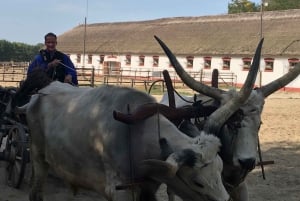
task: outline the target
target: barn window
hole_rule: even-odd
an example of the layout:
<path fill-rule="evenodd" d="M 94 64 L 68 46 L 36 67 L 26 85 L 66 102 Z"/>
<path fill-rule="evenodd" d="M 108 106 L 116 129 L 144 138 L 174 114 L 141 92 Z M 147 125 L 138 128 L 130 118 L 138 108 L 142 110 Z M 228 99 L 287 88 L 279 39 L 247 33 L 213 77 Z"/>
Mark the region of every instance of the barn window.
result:
<path fill-rule="evenodd" d="M 291 69 L 295 67 L 298 62 L 299 64 L 299 59 L 297 58 L 290 58 L 288 59 L 289 65 L 289 69 Z"/>
<path fill-rule="evenodd" d="M 103 64 L 105 55 L 100 55 L 100 58 L 99 63 L 102 64 Z"/>
<path fill-rule="evenodd" d="M 127 65 L 131 65 L 131 55 L 126 55 L 125 64 Z"/>
<path fill-rule="evenodd" d="M 251 65 L 252 58 L 248 57 L 244 57 L 246 58 L 242 58 L 243 62 L 243 68 L 242 69 L 246 71 L 248 71 L 250 69 Z"/>
<path fill-rule="evenodd" d="M 230 64 L 231 58 L 229 57 L 223 57 L 222 60 L 223 60 L 223 64 L 222 69 L 225 70 L 230 70 Z"/>
<path fill-rule="evenodd" d="M 193 64 L 194 58 L 193 56 L 188 56 L 186 57 L 187 65 L 186 67 L 189 68 L 193 68 Z"/>
<path fill-rule="evenodd" d="M 153 67 L 157 67 L 159 64 L 159 56 L 153 56 Z"/>
<path fill-rule="evenodd" d="M 76 62 L 79 63 L 81 63 L 81 54 L 77 54 Z"/>
<path fill-rule="evenodd" d="M 88 56 L 88 64 L 92 64 L 92 55 L 90 53 Z"/>
<path fill-rule="evenodd" d="M 265 63 L 265 71 L 268 72 L 273 72 L 274 62 L 274 58 L 266 58 L 264 59 Z"/>
<path fill-rule="evenodd" d="M 204 69 L 211 69 L 211 57 L 207 56 L 208 57 L 204 57 Z"/>
<path fill-rule="evenodd" d="M 140 57 L 139 55 L 139 66 L 144 66 L 145 56 L 141 55 Z"/>

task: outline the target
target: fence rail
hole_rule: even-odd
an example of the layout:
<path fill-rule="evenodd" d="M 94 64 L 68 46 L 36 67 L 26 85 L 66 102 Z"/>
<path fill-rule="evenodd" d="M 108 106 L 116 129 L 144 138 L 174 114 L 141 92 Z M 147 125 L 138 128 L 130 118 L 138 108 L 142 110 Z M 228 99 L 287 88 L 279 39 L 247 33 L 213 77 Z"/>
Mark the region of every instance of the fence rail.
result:
<path fill-rule="evenodd" d="M 11 84 L 18 83 L 26 78 L 27 66 L 21 65 L 1 64 L 3 65 L 0 65 L 0 81 L 1 83 L 6 82 Z"/>
<path fill-rule="evenodd" d="M 147 90 L 147 86 L 151 85 L 155 81 L 163 79 L 163 75 L 162 70 L 155 70 L 138 68 L 134 69 L 121 69 L 116 73 L 104 74 L 103 69 L 87 68 L 76 68 L 77 73 L 78 77 L 78 81 L 80 86 L 90 86 L 92 87 L 104 84 L 127 85 L 133 87 L 136 85 L 141 85 L 145 87 L 145 90 Z M 26 79 L 27 67 L 29 65 L 22 63 L 18 65 L 4 64 L 0 64 L 0 84 L 3 85 L 17 86 L 22 80 Z M 227 86 L 235 86 L 237 78 L 235 74 L 230 72 L 226 73 L 220 72 L 218 80 L 220 85 Z M 200 71 L 187 71 L 191 76 L 198 81 L 208 84 L 212 83 L 211 82 L 212 72 Z M 169 73 L 175 87 L 178 86 L 182 86 L 183 84 L 178 76 L 175 71 L 169 69 Z"/>

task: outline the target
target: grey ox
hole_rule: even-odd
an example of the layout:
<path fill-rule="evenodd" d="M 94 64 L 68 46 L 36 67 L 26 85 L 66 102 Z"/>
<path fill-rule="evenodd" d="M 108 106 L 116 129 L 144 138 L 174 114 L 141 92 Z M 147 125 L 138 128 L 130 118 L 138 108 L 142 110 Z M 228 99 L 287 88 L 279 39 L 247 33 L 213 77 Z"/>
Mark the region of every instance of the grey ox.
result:
<path fill-rule="evenodd" d="M 280 89 L 295 79 L 300 74 L 300 64 L 289 70 L 288 73 L 266 85 L 259 88 L 253 88 L 253 84 L 246 80 L 242 90 L 249 90 L 249 96 L 242 98 L 235 102 L 236 108 L 226 106 L 241 95 L 235 90 L 225 91 L 221 89 L 208 86 L 194 79 L 185 71 L 169 48 L 157 37 L 155 37 L 169 58 L 178 75 L 187 86 L 199 93 L 195 96 L 197 101 L 202 101 L 203 106 L 211 106 L 224 109 L 224 113 L 228 114 L 229 109 L 234 114 L 230 117 L 224 116 L 227 120 L 211 122 L 212 117 L 202 121 L 198 127 L 206 132 L 215 134 L 220 138 L 222 146 L 220 153 L 224 166 L 222 175 L 225 186 L 234 201 L 248 201 L 248 193 L 245 179 L 249 172 L 255 168 L 258 144 L 258 134 L 261 123 L 261 115 L 266 98 L 271 94 Z M 250 74 L 253 68 L 259 69 L 260 58 L 256 52 L 249 74 Z M 175 99 L 177 108 L 192 104 L 181 100 L 176 94 Z M 168 97 L 166 93 L 160 103 L 168 105 Z M 208 128 L 213 124 L 218 124 L 218 127 Z M 193 102 L 194 97 L 191 97 L 187 100 Z M 261 41 L 259 46 L 263 45 Z M 188 135 L 192 136 L 193 132 Z M 221 128 L 218 130 L 213 128 Z M 254 76 L 256 77 L 256 72 Z"/>
<path fill-rule="evenodd" d="M 230 199 L 228 194 L 222 182 L 221 174 L 222 170 L 222 161 L 218 154 L 220 143 L 217 137 L 198 131 L 194 134 L 198 137 L 192 138 L 179 131 L 177 127 L 163 115 L 156 113 L 160 108 L 155 99 L 143 92 L 134 89 L 112 86 L 103 86 L 95 88 L 79 88 L 55 81 L 50 83 L 42 74 L 34 73 L 27 78 L 15 97 L 13 107 L 33 89 L 38 88 L 38 93 L 32 96 L 29 103 L 19 109 L 26 110 L 26 116 L 31 138 L 30 151 L 34 172 L 34 179 L 30 194 L 30 201 L 43 201 L 43 188 L 49 167 L 69 185 L 74 189 L 83 188 L 98 192 L 108 200 L 119 201 L 133 200 L 156 201 L 155 194 L 161 183 L 167 184 L 169 188 L 185 201 L 225 201 Z M 156 110 L 147 116 L 131 122 L 129 120 L 132 116 L 127 114 L 138 110 L 143 116 L 144 110 L 140 105 L 153 105 Z M 223 112 L 217 110 L 212 117 L 216 121 L 223 121 Z M 131 189 L 126 187 L 131 187 L 137 189 L 133 199 Z M 123 115 L 129 118 L 128 119 L 119 117 Z M 43 78 L 35 78 L 36 74 Z"/>

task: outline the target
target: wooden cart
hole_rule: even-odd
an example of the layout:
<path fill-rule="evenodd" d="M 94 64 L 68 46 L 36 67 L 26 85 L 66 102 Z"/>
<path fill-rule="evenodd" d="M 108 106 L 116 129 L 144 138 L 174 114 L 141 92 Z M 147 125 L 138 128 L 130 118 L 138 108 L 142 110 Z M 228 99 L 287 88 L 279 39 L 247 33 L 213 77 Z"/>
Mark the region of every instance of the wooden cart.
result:
<path fill-rule="evenodd" d="M 26 122 L 25 114 L 17 114 L 9 110 L 11 100 L 17 89 L 13 87 L 8 88 L 4 88 L 0 87 L 0 160 L 5 164 L 6 172 L 6 179 L 7 185 L 15 188 L 19 188 L 23 180 L 26 167 L 26 164 L 30 161 L 29 156 L 29 134 Z"/>

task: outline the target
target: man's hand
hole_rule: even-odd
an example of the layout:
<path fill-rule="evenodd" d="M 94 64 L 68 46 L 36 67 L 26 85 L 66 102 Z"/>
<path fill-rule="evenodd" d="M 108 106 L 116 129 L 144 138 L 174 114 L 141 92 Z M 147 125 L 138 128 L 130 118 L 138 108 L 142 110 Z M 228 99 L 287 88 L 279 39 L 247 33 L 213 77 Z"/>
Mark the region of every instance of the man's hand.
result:
<path fill-rule="evenodd" d="M 57 59 L 54 59 L 53 61 L 48 64 L 48 68 L 53 68 L 59 65 L 61 61 Z"/>
<path fill-rule="evenodd" d="M 69 73 L 67 76 L 66 74 L 64 81 L 65 83 L 69 83 L 72 84 L 72 77 Z"/>

